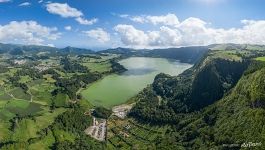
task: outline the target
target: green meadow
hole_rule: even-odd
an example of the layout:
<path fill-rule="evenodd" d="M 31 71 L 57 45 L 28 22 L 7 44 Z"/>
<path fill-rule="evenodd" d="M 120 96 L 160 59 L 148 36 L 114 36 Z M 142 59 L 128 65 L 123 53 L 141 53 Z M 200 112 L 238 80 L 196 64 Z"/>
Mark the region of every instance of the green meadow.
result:
<path fill-rule="evenodd" d="M 261 61 L 265 61 L 265 57 L 259 57 L 255 58 L 255 60 Z"/>

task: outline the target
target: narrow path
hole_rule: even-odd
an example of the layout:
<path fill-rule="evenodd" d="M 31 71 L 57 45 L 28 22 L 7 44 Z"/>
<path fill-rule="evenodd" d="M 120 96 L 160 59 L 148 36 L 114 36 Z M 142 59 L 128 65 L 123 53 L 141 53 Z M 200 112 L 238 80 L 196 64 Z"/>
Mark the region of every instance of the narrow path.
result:
<path fill-rule="evenodd" d="M 4 89 L 5 93 L 14 99 L 18 100 L 17 99 L 17 98 L 14 97 L 12 93 L 11 95 L 6 89 L 5 87 Z"/>
<path fill-rule="evenodd" d="M 24 100 L 24 101 L 28 101 L 29 100 L 19 99 L 15 97 L 13 94 L 11 94 L 6 90 L 6 88 L 4 88 L 4 90 L 6 94 L 13 98 L 14 100 Z M 31 97 L 31 101 L 30 102 L 32 102 L 32 97 Z M 32 96 L 32 95 L 31 95 Z"/>
<path fill-rule="evenodd" d="M 33 96 L 31 92 L 30 93 L 30 89 L 26 92 L 31 96 L 30 101 L 31 102 L 33 102 Z"/>
<path fill-rule="evenodd" d="M 161 96 L 157 96 L 157 97 L 159 101 L 159 107 L 161 104 L 162 99 Z"/>

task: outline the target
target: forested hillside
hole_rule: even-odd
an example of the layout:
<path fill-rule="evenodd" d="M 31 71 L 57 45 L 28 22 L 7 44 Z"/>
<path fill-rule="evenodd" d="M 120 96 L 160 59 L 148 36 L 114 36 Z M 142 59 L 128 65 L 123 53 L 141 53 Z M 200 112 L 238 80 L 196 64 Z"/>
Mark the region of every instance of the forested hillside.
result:
<path fill-rule="evenodd" d="M 257 145 L 258 150 L 265 141 L 264 135 L 265 95 L 265 57 L 264 46 L 227 44 L 223 45 L 214 45 L 203 47 L 178 48 L 155 50 L 136 50 L 120 48 L 94 53 L 88 50 L 86 54 L 82 52 L 86 50 L 69 47 L 62 49 L 39 46 L 31 46 L 0 44 L 0 59 L 1 63 L 0 68 L 0 149 L 35 149 L 41 147 L 45 149 L 169 149 L 238 149 L 251 145 Z M 172 76 L 162 73 L 156 75 L 154 81 L 135 96 L 130 99 L 124 106 L 125 110 L 118 110 L 117 115 L 111 111 L 102 107 L 95 107 L 84 98 L 80 91 L 106 76 L 114 73 L 118 75 L 127 70 L 117 61 L 132 56 L 145 56 L 178 59 L 184 62 L 196 62 L 191 68 L 176 76 Z M 106 119 L 106 136 L 100 142 L 83 131 L 92 125 L 93 117 Z M 119 118 L 119 114 L 123 114 L 125 118 Z"/>
<path fill-rule="evenodd" d="M 264 112 L 265 78 L 265 63 L 261 61 L 257 61 L 253 59 L 257 55 L 250 57 L 241 54 L 231 53 L 233 51 L 211 51 L 200 61 L 192 68 L 175 77 L 164 74 L 157 75 L 152 85 L 144 90 L 135 97 L 137 103 L 130 112 L 130 116 L 136 119 L 140 122 L 147 123 L 151 123 L 154 125 L 171 125 L 173 131 L 165 135 L 160 142 L 157 143 L 157 147 L 166 147 L 170 149 L 174 148 L 197 149 L 207 149 L 211 148 L 218 149 L 227 149 L 231 148 L 238 149 L 243 146 L 248 146 L 251 142 L 259 146 L 265 142 L 264 135 L 265 130 L 263 129 L 265 110 Z M 261 51 L 257 56 L 263 55 Z"/>
<path fill-rule="evenodd" d="M 199 46 L 195 47 L 183 47 L 177 48 L 159 49 L 155 49 L 151 50 L 145 49 L 138 49 L 120 48 L 110 49 L 101 51 L 98 53 L 108 53 L 119 54 L 123 56 L 124 57 L 138 56 L 147 57 L 156 57 L 161 58 L 174 59 L 178 60 L 182 62 L 189 63 L 194 63 L 198 61 L 209 49 L 208 48 L 210 47 L 206 46 Z"/>

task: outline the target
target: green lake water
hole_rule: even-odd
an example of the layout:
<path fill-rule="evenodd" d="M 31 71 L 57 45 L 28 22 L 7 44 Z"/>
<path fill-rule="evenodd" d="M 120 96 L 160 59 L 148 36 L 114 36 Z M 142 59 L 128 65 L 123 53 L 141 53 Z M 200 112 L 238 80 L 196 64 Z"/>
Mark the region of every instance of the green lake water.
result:
<path fill-rule="evenodd" d="M 89 86 L 84 90 L 82 92 L 82 96 L 95 106 L 101 106 L 109 108 L 113 106 L 121 104 L 126 102 L 127 100 L 135 95 L 148 85 L 152 83 L 156 75 L 162 72 L 172 75 L 177 75 L 181 73 L 192 66 L 191 64 L 181 63 L 175 60 L 171 60 L 160 58 L 138 57 L 132 57 L 119 61 L 119 63 L 129 70 L 119 75 L 115 74 L 106 76 L 101 80 L 96 82 Z"/>

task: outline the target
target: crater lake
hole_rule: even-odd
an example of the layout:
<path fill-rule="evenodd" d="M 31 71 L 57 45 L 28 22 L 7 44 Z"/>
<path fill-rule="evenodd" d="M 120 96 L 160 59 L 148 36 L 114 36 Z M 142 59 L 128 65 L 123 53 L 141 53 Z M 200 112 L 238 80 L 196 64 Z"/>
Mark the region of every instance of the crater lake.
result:
<path fill-rule="evenodd" d="M 135 95 L 147 86 L 147 85 L 152 83 L 156 75 L 160 73 L 164 73 L 175 76 L 181 73 L 185 70 L 193 66 L 192 64 L 182 63 L 176 60 L 160 58 L 140 57 L 129 57 L 131 58 L 124 59 L 118 62 L 122 65 L 128 70 L 120 74 L 112 74 L 105 77 L 103 79 L 93 83 L 81 92 L 83 98 L 87 100 L 92 104 L 96 106 L 102 106 L 108 108 L 124 103 L 129 99 Z"/>

